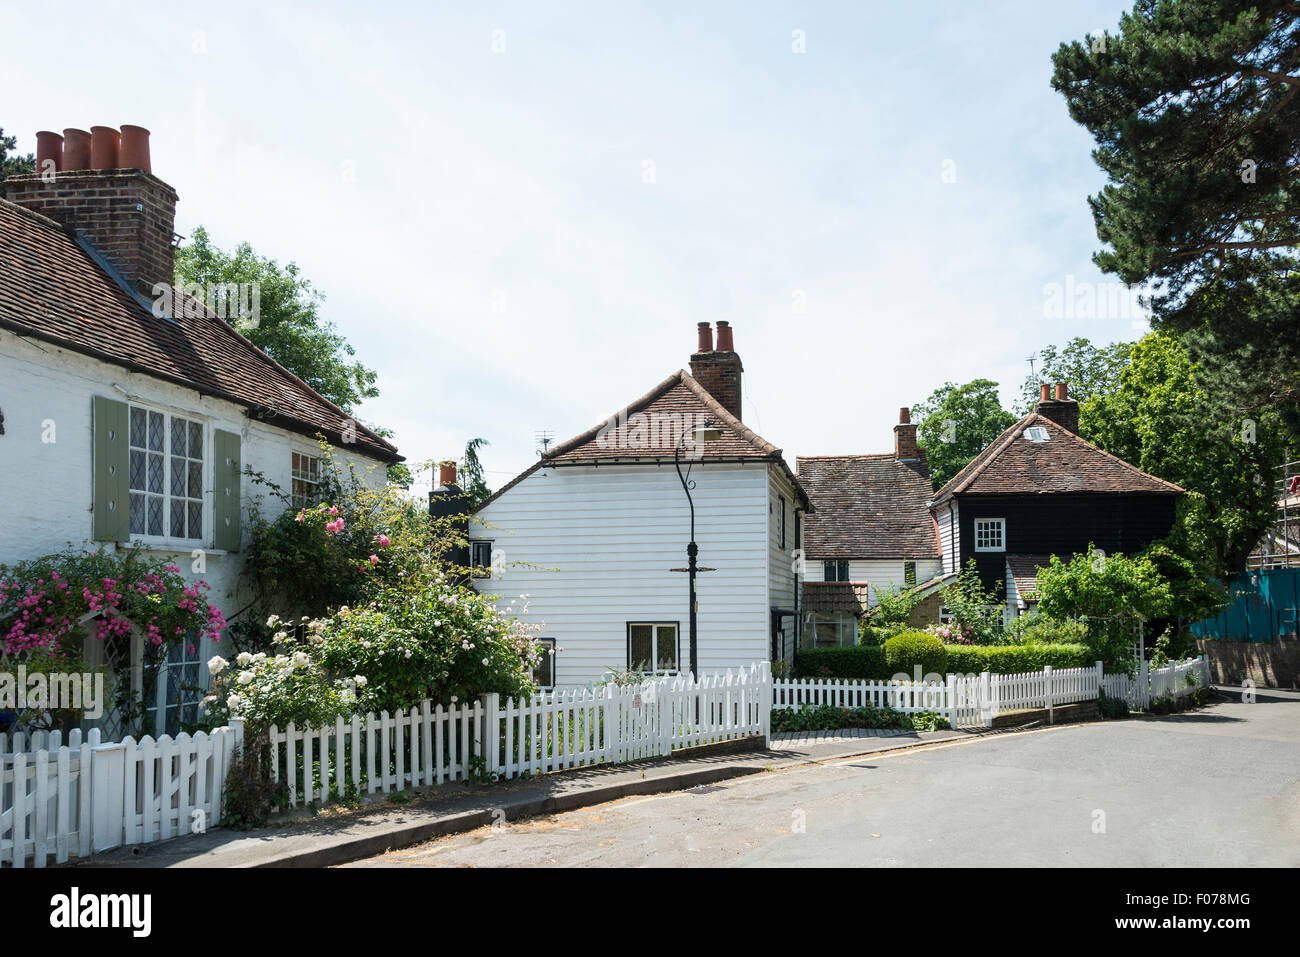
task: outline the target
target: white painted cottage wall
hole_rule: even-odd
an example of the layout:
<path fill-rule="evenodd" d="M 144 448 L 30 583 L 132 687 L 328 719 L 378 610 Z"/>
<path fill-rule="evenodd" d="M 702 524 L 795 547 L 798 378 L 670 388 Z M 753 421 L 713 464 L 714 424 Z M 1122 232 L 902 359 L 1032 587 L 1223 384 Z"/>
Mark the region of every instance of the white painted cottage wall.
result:
<path fill-rule="evenodd" d="M 213 429 L 241 434 L 241 461 L 287 490 L 291 487 L 291 451 L 316 452 L 314 439 L 246 418 L 244 408 L 222 399 L 200 396 L 197 391 L 0 330 L 0 409 L 4 415 L 5 434 L 0 437 L 0 565 L 59 551 L 68 546 L 96 549 L 102 544 L 92 541 L 93 461 L 92 398 L 99 395 L 171 411 L 205 422 L 205 574 L 192 573 L 191 551 L 198 545 L 186 541 L 174 549 L 150 546 L 154 555 L 172 558 L 189 581 L 207 580 L 211 599 L 228 617 L 246 604 L 240 581 L 241 556 L 212 549 Z M 245 521 L 249 504 L 260 499 L 268 518 L 279 512 L 279 502 L 246 476 L 240 489 Z M 353 463 L 358 474 L 382 486 L 387 472 L 381 461 L 349 452 L 340 458 Z M 200 648 L 205 659 L 216 648 Z"/>
<path fill-rule="evenodd" d="M 849 578 L 851 582 L 870 583 L 874 588 L 902 587 L 905 583 L 904 559 L 849 560 Z M 921 583 L 940 574 L 943 563 L 939 559 L 916 560 L 916 583 Z M 806 581 L 817 582 L 825 581 L 823 560 L 810 556 L 807 560 L 807 570 Z"/>
<path fill-rule="evenodd" d="M 771 511 L 768 536 L 768 606 L 792 610 L 795 606 L 795 584 L 794 553 L 796 510 L 797 505 L 793 485 L 779 469 L 769 469 L 769 507 Z M 793 615 L 779 620 L 784 630 L 783 638 L 776 657 L 792 662 L 795 646 L 796 624 Z M 783 506 L 784 510 L 785 531 L 783 542 L 781 524 Z"/>
<path fill-rule="evenodd" d="M 958 506 L 954 500 L 950 504 L 939 510 L 936 516 L 939 527 L 940 545 L 943 561 L 943 574 L 947 575 L 959 570 L 960 558 L 960 542 L 958 532 Z"/>
<path fill-rule="evenodd" d="M 537 470 L 480 511 L 471 522 L 471 538 L 493 540 L 494 559 L 507 564 L 502 578 L 477 582 L 480 591 L 498 595 L 502 608 L 528 595 L 528 620 L 545 623 L 539 637 L 554 638 L 562 650 L 554 657 L 556 686 L 571 686 L 599 680 L 612 668 L 627 668 L 627 622 L 679 621 L 681 663 L 689 663 L 687 574 L 668 570 L 686 566 L 689 519 L 688 504 L 672 464 L 664 466 L 571 466 Z M 699 464 L 692 471 L 700 565 L 719 569 L 698 575 L 699 666 L 702 674 L 769 658 L 768 465 Z"/>

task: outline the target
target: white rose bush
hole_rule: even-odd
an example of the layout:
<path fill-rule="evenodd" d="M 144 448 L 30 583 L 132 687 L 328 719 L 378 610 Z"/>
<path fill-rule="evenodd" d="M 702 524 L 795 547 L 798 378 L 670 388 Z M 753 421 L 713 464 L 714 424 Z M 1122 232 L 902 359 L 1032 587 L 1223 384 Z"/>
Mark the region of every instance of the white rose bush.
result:
<path fill-rule="evenodd" d="M 218 724 L 234 716 L 261 726 L 317 727 L 354 713 L 407 710 L 426 699 L 446 705 L 494 691 L 506 697 L 525 697 L 535 690 L 531 671 L 546 651 L 535 639 L 536 626 L 497 608 L 492 600 L 435 573 L 432 578 L 387 588 L 360 608 L 343 607 L 328 617 L 286 622 L 272 615 L 274 652 L 240 653 L 233 663 L 216 656 L 208 664 L 213 686 L 204 703 L 208 720 Z"/>

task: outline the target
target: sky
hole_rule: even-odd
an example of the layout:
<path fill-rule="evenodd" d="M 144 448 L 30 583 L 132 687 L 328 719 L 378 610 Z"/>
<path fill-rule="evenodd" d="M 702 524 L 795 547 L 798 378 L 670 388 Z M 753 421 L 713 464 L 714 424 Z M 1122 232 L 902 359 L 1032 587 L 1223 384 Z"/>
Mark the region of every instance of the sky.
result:
<path fill-rule="evenodd" d="M 179 191 L 176 231 L 187 236 L 202 224 L 223 249 L 248 240 L 260 254 L 295 263 L 326 296 L 323 312 L 377 373 L 381 395 L 359 407 L 359 418 L 390 428 L 408 461 L 458 457 L 468 439 L 483 437 L 488 483 L 495 488 L 535 461 L 539 430 L 563 440 L 592 427 L 689 362 L 699 321 L 729 320 L 744 367 L 744 421 L 787 456 L 889 451 L 899 408 L 917 403 L 946 381 L 997 380 L 1005 407 L 1015 408 L 1031 354 L 1079 335 L 1100 343 L 1135 339 L 1145 327 L 1139 314 L 1102 305 L 1115 282 L 1090 262 L 1098 243 L 1086 199 L 1105 181 L 1089 155 L 1094 144 L 1050 86 L 1051 55 L 1061 42 L 1115 27 L 1129 3 L 1070 0 L 1008 2 L 634 3 L 65 3 L 52 7 L 2 2 L 0 126 L 28 153 L 37 130 L 131 123 L 150 128 L 153 172 Z M 1065 310 L 1049 308 L 1053 287 L 1067 295 Z M 1096 307 L 1074 297 L 1097 288 Z"/>

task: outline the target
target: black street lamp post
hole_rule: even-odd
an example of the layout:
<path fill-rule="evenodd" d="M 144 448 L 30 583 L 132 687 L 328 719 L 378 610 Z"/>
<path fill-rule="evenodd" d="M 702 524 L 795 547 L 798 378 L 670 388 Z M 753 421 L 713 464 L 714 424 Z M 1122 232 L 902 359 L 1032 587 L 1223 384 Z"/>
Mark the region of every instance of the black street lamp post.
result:
<path fill-rule="evenodd" d="M 698 546 L 695 540 L 695 511 L 691 491 L 695 486 L 695 482 L 689 479 L 691 463 L 683 475 L 681 465 L 681 452 L 687 437 L 691 435 L 693 442 L 705 442 L 717 439 L 721 434 L 710 418 L 706 419 L 703 425 L 689 432 L 684 430 L 675 447 L 674 458 L 676 470 L 687 498 L 690 511 L 690 539 L 687 547 L 688 565 L 685 570 L 688 574 L 689 628 L 689 655 L 690 673 L 693 679 L 698 673 L 697 608 L 696 576 L 698 572 L 714 570 L 698 567 Z"/>

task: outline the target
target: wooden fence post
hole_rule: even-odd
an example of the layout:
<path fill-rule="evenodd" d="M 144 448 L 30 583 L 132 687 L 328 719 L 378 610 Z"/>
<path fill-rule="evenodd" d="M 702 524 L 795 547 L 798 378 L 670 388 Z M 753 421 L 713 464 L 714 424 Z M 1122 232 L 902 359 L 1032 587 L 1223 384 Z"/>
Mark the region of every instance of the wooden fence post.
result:
<path fill-rule="evenodd" d="M 92 850 L 97 852 L 119 847 L 123 842 L 125 824 L 124 816 L 128 809 L 124 800 L 124 787 L 126 752 L 126 742 L 101 745 L 93 749 L 89 768 L 83 768 L 83 774 L 88 770 L 91 778 L 92 840 Z M 134 805 L 134 792 L 131 796 L 131 804 Z"/>
<path fill-rule="evenodd" d="M 496 775 L 501 769 L 499 738 L 499 693 L 491 692 L 484 695 L 486 732 L 485 737 L 486 752 L 485 757 L 485 773 L 490 776 Z"/>
<path fill-rule="evenodd" d="M 950 728 L 956 728 L 956 678 L 954 674 L 949 673 L 946 677 L 946 715 Z"/>
<path fill-rule="evenodd" d="M 980 708 L 981 714 L 985 728 L 991 728 L 994 711 L 992 697 L 991 674 L 987 671 L 983 671 L 980 676 Z"/>
<path fill-rule="evenodd" d="M 1048 712 L 1049 724 L 1054 724 L 1053 705 L 1052 678 L 1052 668 L 1049 664 L 1044 667 L 1045 691 L 1045 705 Z"/>

